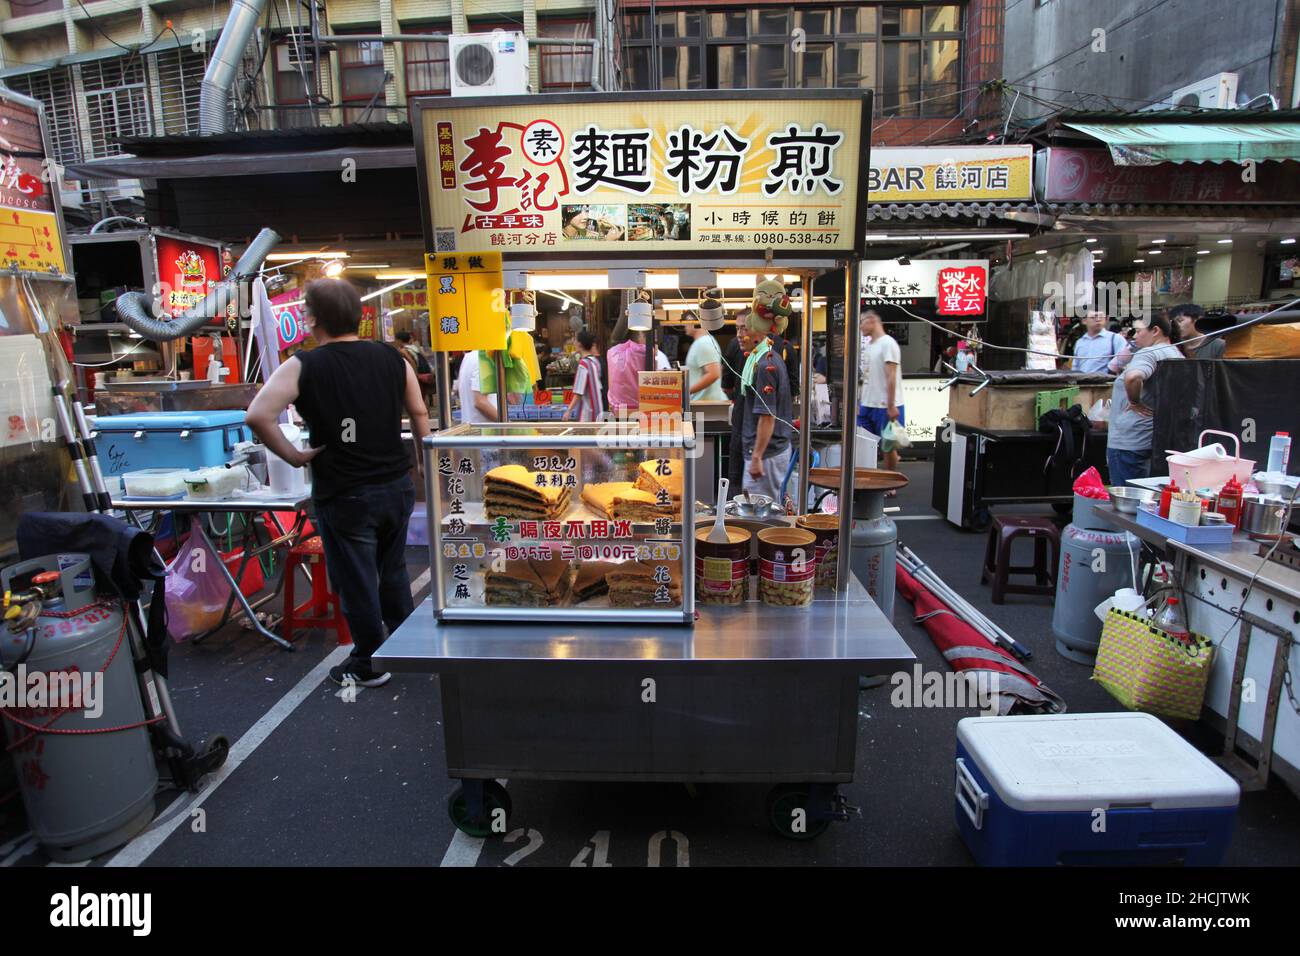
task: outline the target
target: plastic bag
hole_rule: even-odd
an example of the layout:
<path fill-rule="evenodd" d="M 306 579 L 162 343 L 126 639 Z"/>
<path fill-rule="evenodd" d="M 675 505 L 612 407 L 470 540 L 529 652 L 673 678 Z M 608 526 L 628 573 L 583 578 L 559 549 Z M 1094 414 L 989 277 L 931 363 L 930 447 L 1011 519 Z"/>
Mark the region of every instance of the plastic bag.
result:
<path fill-rule="evenodd" d="M 231 598 L 230 589 L 219 568 L 222 558 L 199 539 L 191 536 L 179 548 L 176 556 L 167 568 L 165 600 L 168 616 L 167 628 L 174 641 L 183 642 L 212 630 L 219 624 L 227 603 Z"/>
<path fill-rule="evenodd" d="M 1099 473 L 1095 467 L 1090 467 L 1075 480 L 1073 487 L 1073 492 L 1081 497 L 1096 500 L 1109 500 L 1109 494 Z"/>
<path fill-rule="evenodd" d="M 899 448 L 910 448 L 911 442 L 905 427 L 897 422 L 890 420 L 882 430 L 882 449 L 887 452 Z"/>

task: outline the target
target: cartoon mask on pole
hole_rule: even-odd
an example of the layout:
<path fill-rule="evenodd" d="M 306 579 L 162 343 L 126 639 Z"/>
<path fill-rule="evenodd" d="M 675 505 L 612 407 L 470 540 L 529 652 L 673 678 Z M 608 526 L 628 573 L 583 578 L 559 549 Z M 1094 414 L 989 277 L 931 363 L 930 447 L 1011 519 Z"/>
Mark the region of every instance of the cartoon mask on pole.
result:
<path fill-rule="evenodd" d="M 773 279 L 760 282 L 755 288 L 753 299 L 750 327 L 763 334 L 774 332 L 779 335 L 783 333 L 788 324 L 789 318 L 793 311 L 790 298 L 781 282 Z"/>

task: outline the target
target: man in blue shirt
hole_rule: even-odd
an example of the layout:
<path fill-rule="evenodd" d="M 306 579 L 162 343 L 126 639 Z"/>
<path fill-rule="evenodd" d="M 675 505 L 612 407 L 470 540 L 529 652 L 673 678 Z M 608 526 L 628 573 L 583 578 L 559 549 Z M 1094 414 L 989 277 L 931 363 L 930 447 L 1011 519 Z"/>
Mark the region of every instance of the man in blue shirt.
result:
<path fill-rule="evenodd" d="M 1108 366 L 1114 357 L 1125 348 L 1124 338 L 1106 328 L 1108 319 L 1105 313 L 1093 311 L 1088 313 L 1084 319 L 1085 334 L 1078 339 L 1074 346 L 1074 355 L 1071 366 L 1072 371 L 1106 373 Z"/>

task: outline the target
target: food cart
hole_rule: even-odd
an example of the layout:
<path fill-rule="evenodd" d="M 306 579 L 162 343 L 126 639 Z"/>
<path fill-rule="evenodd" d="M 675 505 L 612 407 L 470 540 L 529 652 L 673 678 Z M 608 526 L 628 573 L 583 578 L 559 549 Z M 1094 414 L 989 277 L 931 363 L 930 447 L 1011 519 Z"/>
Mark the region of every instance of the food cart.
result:
<path fill-rule="evenodd" d="M 848 569 L 848 548 L 839 549 L 834 586 L 806 591 L 814 599 L 780 606 L 752 599 L 748 555 L 735 561 L 742 600 L 726 606 L 696 601 L 696 464 L 703 447 L 693 421 L 672 414 L 585 424 L 507 422 L 457 426 L 424 441 L 433 593 L 379 650 L 376 667 L 440 674 L 449 776 L 462 780 L 447 808 L 456 826 L 475 835 L 504 832 L 511 800 L 496 778 L 770 782 L 769 821 L 785 836 L 813 837 L 847 812 L 835 789 L 854 775 L 859 675 L 892 671 L 914 656 Z M 865 210 L 870 93 L 740 91 L 720 100 L 704 93 L 584 94 L 412 102 L 426 238 L 434 349 L 501 349 L 509 327 L 528 329 L 527 292 L 611 288 L 690 301 L 689 290 L 752 288 L 766 276 L 803 284 L 806 304 L 814 276 L 839 268 L 854 291 Z M 809 435 L 799 435 L 799 507 L 807 507 Z M 810 322 L 803 322 L 802 408 L 808 408 Z M 654 205 L 672 230 L 635 229 Z M 845 348 L 846 379 L 857 381 L 857 336 Z M 439 363 L 440 395 L 448 396 L 446 361 Z M 848 541 L 850 517 L 845 508 L 838 534 Z M 852 478 L 852 438 L 844 473 Z"/>

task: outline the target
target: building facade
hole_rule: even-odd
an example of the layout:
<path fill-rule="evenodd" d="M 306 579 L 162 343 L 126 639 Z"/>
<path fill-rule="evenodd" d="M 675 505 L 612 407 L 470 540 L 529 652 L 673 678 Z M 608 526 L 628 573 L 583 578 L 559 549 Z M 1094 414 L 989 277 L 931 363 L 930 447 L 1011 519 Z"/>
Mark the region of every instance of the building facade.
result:
<path fill-rule="evenodd" d="M 1004 76 L 1011 89 L 1023 94 L 1016 105 L 1014 120 L 1039 118 L 1061 109 L 1138 111 L 1158 105 L 1206 108 L 1234 108 L 1248 105 L 1286 109 L 1300 107 L 1300 91 L 1296 71 L 1297 45 L 1300 41 L 1300 0 L 1249 0 L 1227 3 L 1216 0 L 1162 0 L 1153 3 L 1128 0 L 1005 0 Z M 1226 84 L 1215 82 L 1224 73 L 1232 75 Z"/>

